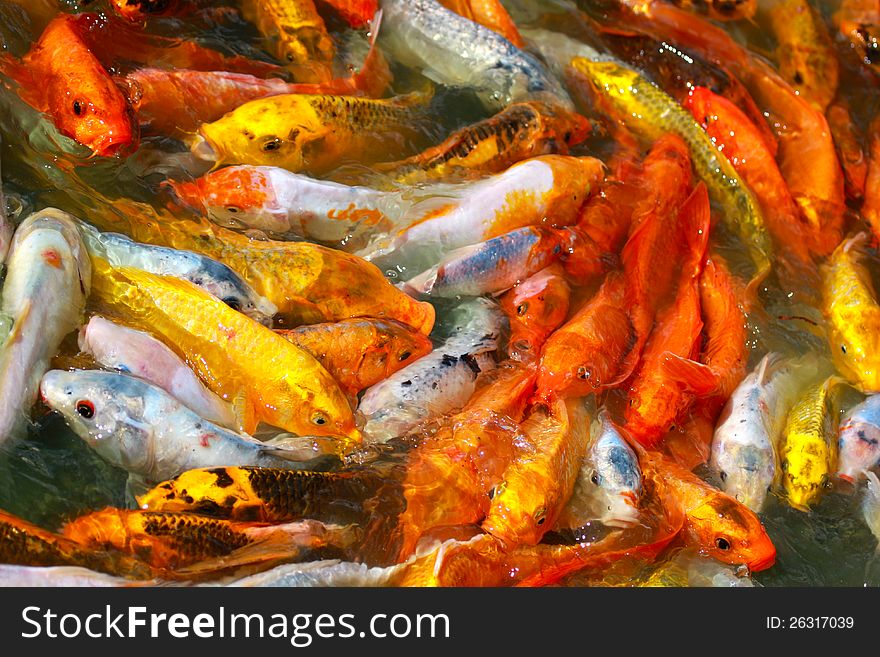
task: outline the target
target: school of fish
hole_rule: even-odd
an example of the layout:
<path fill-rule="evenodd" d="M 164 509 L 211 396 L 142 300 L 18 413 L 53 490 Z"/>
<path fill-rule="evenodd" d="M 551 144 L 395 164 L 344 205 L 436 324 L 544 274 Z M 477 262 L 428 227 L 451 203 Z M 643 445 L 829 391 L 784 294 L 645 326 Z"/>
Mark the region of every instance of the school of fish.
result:
<path fill-rule="evenodd" d="M 830 500 L 859 500 L 852 518 L 880 542 L 880 116 L 880 7 L 875 0 L 736 0 L 249 0 L 109 1 L 77 8 L 63 0 L 0 0 L 0 179 L 0 478 L 64 445 L 77 469 L 58 482 L 88 490 L 115 482 L 111 496 L 66 500 L 63 513 L 14 500 L 0 509 L 0 586 L 226 585 L 243 586 L 753 586 L 787 554 L 771 515 L 781 508 L 808 519 Z M 242 33 L 218 48 L 217 34 Z"/>

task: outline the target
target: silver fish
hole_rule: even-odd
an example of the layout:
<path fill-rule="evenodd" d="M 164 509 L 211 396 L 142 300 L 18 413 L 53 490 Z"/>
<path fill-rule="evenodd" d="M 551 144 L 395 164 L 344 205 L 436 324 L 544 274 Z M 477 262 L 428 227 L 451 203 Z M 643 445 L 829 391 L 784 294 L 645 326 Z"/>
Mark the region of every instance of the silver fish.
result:
<path fill-rule="evenodd" d="M 203 255 L 188 251 L 139 243 L 121 234 L 100 231 L 85 222 L 80 222 L 79 227 L 90 256 L 106 259 L 113 267 L 131 267 L 155 274 L 172 276 L 186 280 L 210 293 L 231 307 L 270 327 L 277 308 L 269 300 L 260 295 L 233 270 L 224 264 Z"/>
<path fill-rule="evenodd" d="M 71 215 L 52 207 L 33 214 L 24 220 L 16 232 L 10 249 L 7 275 L 3 285 L 1 310 L 5 325 L 0 357 L 0 444 L 15 437 L 24 429 L 30 409 L 37 398 L 40 379 L 58 350 L 63 338 L 80 325 L 91 282 L 91 263 Z"/>
<path fill-rule="evenodd" d="M 48 406 L 61 414 L 72 430 L 109 463 L 150 481 L 163 481 L 174 477 L 187 470 L 204 467 L 254 465 L 288 468 L 298 467 L 294 460 L 310 458 L 309 453 L 275 444 L 267 445 L 249 436 L 228 430 L 205 420 L 158 387 L 130 375 L 99 370 L 53 371 L 45 373 L 40 388 L 40 394 Z"/>
<path fill-rule="evenodd" d="M 841 421 L 838 442 L 838 476 L 846 481 L 855 482 L 880 462 L 880 394 L 873 394 L 847 412 Z"/>
<path fill-rule="evenodd" d="M 572 101 L 562 86 L 534 56 L 519 49 L 502 36 L 444 7 L 435 0 L 382 0 L 381 5 L 384 14 L 385 30 L 380 38 L 402 63 L 419 69 L 433 81 L 449 86 L 460 86 L 474 89 L 488 109 L 500 109 L 518 100 L 542 98 L 573 108 Z"/>
<path fill-rule="evenodd" d="M 93 316 L 79 333 L 79 346 L 82 351 L 93 356 L 98 363 L 105 367 L 134 375 L 160 387 L 205 419 L 228 428 L 235 427 L 236 421 L 232 406 L 207 389 L 190 367 L 165 344 L 147 333 L 119 325 L 99 316 Z"/>
<path fill-rule="evenodd" d="M 385 442 L 404 433 L 422 421 L 453 410 L 463 405 L 474 392 L 477 375 L 481 372 L 495 367 L 495 362 L 489 352 L 496 351 L 504 320 L 496 304 L 486 299 L 478 298 L 461 304 L 452 314 L 452 322 L 456 329 L 444 343 L 422 358 L 366 390 L 357 411 L 367 420 L 364 427 L 365 439 L 377 442 Z"/>
<path fill-rule="evenodd" d="M 602 408 L 592 425 L 590 443 L 582 463 L 580 473 L 573 494 L 556 524 L 558 528 L 575 529 L 595 520 L 612 527 L 629 527 L 638 522 L 642 477 L 637 457 L 614 423 L 606 410 Z"/>
<path fill-rule="evenodd" d="M 13 227 L 9 220 L 6 209 L 6 199 L 2 187 L 2 172 L 0 172 L 0 265 L 4 264 L 13 236 Z M 2 145 L 2 139 L 0 139 L 0 145 Z"/>
<path fill-rule="evenodd" d="M 804 390 L 813 383 L 818 381 L 825 369 L 816 355 L 807 355 L 796 359 L 785 357 L 777 353 L 768 353 L 734 391 L 724 408 L 714 433 L 711 447 L 710 464 L 720 475 L 722 489 L 757 513 L 763 508 L 768 492 L 776 480 L 779 459 L 777 445 L 789 411 Z"/>

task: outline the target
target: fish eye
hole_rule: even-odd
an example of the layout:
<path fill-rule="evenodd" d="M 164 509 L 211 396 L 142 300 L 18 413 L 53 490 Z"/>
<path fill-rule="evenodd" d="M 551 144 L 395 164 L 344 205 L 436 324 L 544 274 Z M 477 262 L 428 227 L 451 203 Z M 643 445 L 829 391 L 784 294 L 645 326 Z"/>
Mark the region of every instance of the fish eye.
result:
<path fill-rule="evenodd" d="M 328 421 L 327 417 L 321 413 L 316 413 L 312 418 L 312 423 L 316 425 L 321 426 L 325 425 Z"/>
<path fill-rule="evenodd" d="M 518 316 L 524 316 L 528 311 L 529 306 L 528 302 L 524 302 L 517 306 L 516 311 Z"/>
<path fill-rule="evenodd" d="M 722 537 L 715 538 L 715 544 L 718 549 L 723 551 L 727 551 L 731 548 L 731 544 L 726 538 Z"/>
<path fill-rule="evenodd" d="M 241 211 L 238 207 L 234 206 L 226 206 L 226 211 L 232 214 L 236 214 Z"/>
<path fill-rule="evenodd" d="M 841 345 L 841 350 L 843 354 L 846 354 L 847 352 L 846 346 L 845 345 Z"/>
<path fill-rule="evenodd" d="M 229 298 L 223 299 L 223 303 L 224 303 L 232 309 L 237 311 L 241 311 L 242 307 L 240 303 L 237 299 L 231 297 Z"/>
<path fill-rule="evenodd" d="M 599 485 L 600 481 L 600 479 L 597 473 L 593 473 L 590 479 L 591 481 L 594 485 Z"/>
<path fill-rule="evenodd" d="M 94 405 L 91 401 L 85 400 L 80 400 L 76 402 L 75 407 L 76 412 L 81 416 L 86 419 L 91 419 L 95 413 L 95 409 Z"/>
<path fill-rule="evenodd" d="M 723 482 L 727 480 L 727 474 L 725 471 L 721 471 L 720 474 L 721 481 Z"/>
<path fill-rule="evenodd" d="M 261 150 L 264 152 L 271 152 L 276 151 L 280 149 L 282 145 L 282 140 L 276 137 L 272 137 L 265 141 L 261 146 Z"/>
<path fill-rule="evenodd" d="M 410 351 L 406 350 L 399 354 L 398 359 L 401 363 L 411 357 L 412 353 Z"/>
<path fill-rule="evenodd" d="M 582 380 L 586 380 L 590 378 L 592 373 L 590 369 L 584 366 L 580 366 L 577 371 L 577 377 Z"/>
<path fill-rule="evenodd" d="M 82 101 L 78 100 L 74 100 L 72 107 L 73 111 L 76 116 L 83 116 L 85 109 L 84 105 Z"/>

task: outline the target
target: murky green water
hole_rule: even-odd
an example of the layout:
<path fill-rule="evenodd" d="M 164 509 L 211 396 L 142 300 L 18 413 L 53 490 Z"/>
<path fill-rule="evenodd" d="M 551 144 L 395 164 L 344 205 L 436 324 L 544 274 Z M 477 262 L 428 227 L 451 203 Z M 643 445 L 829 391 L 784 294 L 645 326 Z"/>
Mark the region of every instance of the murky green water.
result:
<path fill-rule="evenodd" d="M 0 157 L 4 187 L 23 214 L 51 203 L 88 220 L 97 213 L 105 220 L 116 211 L 107 202 L 124 197 L 161 206 L 164 200 L 158 184 L 169 177 L 197 176 L 205 170 L 205 164 L 192 159 L 183 144 L 166 138 L 145 138 L 138 152 L 125 160 L 85 160 L 83 150 L 57 133 L 45 119 L 21 101 L 8 89 L 0 89 Z M 126 473 L 104 463 L 69 430 L 59 418 L 37 405 L 26 437 L 0 456 L 0 508 L 51 529 L 87 510 L 126 505 Z M 874 563 L 876 540 L 861 519 L 858 494 L 831 491 L 811 514 L 800 513 L 772 497 L 762 518 L 779 552 L 776 566 L 754 577 L 762 585 L 855 586 L 880 584 L 880 565 Z M 825 351 L 825 341 L 808 322 L 797 319 L 778 320 L 779 316 L 816 318 L 818 310 L 808 306 L 792 306 L 790 293 L 770 280 L 762 295 L 768 319 L 753 322 L 753 363 L 771 348 L 801 353 L 809 349 Z M 157 21 L 156 33 L 195 39 L 226 52 L 266 58 L 258 48 L 258 35 L 245 23 L 192 27 L 181 21 Z M 440 89 L 431 103 L 437 122 L 425 142 L 436 142 L 451 130 L 485 117 L 476 99 L 466 92 Z M 24 53 L 37 34 L 19 3 L 0 0 L 0 43 L 16 56 Z M 521 25 L 552 25 L 560 30 L 559 3 L 517 0 L 506 3 Z M 761 31 L 752 25 L 736 35 L 765 52 L 769 46 Z M 422 84 L 414 75 L 397 70 L 394 91 L 401 94 Z M 588 153 L 601 157 L 607 146 L 599 135 L 577 149 L 575 154 Z M 854 109 L 864 112 L 877 102 L 873 95 Z M 75 340 L 70 340 L 62 357 L 76 354 Z M 442 311 L 434 337 L 439 337 L 445 330 Z M 126 218 L 118 213 L 119 229 L 124 232 Z M 844 70 L 842 89 L 853 77 Z M 88 9 L 101 8 L 102 2 L 93 2 Z M 880 271 L 880 259 L 875 259 L 875 271 Z M 822 4 L 826 13 L 834 6 Z"/>

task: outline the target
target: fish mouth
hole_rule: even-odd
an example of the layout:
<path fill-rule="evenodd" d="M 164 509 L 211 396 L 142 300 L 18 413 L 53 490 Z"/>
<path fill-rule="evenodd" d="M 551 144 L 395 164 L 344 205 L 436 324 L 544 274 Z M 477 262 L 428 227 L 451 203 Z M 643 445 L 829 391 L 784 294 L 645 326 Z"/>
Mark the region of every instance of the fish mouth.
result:
<path fill-rule="evenodd" d="M 131 132 L 126 130 L 116 134 L 111 131 L 102 135 L 96 140 L 90 144 L 90 148 L 94 156 L 103 157 L 114 157 L 125 153 L 135 149 L 138 145 L 139 139 Z"/>
<path fill-rule="evenodd" d="M 764 556 L 747 563 L 748 568 L 752 572 L 757 572 L 768 569 L 774 565 L 776 560 L 776 552 L 775 548 Z"/>
<path fill-rule="evenodd" d="M 219 159 L 219 153 L 211 144 L 203 134 L 198 134 L 193 137 L 190 147 L 192 154 L 199 159 L 212 162 L 217 162 Z"/>

